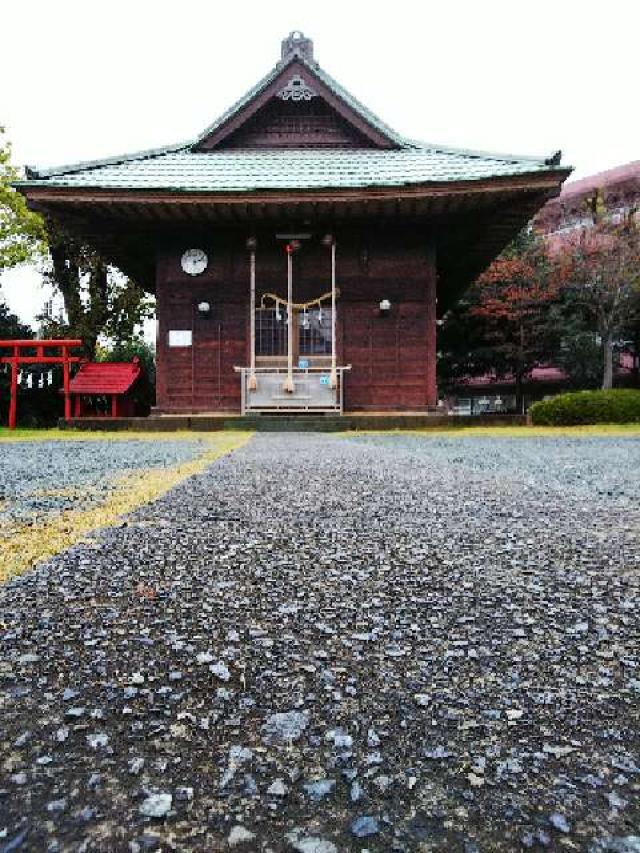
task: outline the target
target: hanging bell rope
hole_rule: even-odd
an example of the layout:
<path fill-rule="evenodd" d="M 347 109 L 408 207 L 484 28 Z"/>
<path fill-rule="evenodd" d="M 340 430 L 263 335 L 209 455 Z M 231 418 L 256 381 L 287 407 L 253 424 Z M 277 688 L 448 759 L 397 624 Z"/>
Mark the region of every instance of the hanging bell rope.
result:
<path fill-rule="evenodd" d="M 284 393 L 294 393 L 295 389 L 293 378 L 293 324 L 292 320 L 293 308 L 293 271 L 292 256 L 299 246 L 298 241 L 293 241 L 286 246 L 287 260 L 287 322 L 288 326 L 287 345 L 287 376 L 283 386 Z"/>

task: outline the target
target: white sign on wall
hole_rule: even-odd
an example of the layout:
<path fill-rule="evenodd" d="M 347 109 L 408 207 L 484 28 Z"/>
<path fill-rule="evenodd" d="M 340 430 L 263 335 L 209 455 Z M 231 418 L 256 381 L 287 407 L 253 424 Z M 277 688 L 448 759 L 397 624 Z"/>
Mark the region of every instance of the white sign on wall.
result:
<path fill-rule="evenodd" d="M 168 334 L 168 343 L 169 347 L 188 347 L 192 346 L 192 330 L 170 330 Z"/>

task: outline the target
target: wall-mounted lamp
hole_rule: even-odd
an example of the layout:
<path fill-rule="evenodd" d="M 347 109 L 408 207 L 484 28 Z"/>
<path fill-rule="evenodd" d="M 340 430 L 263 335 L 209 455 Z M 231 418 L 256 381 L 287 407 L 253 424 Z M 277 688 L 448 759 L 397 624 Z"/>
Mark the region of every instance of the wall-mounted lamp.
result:
<path fill-rule="evenodd" d="M 379 308 L 380 316 L 387 317 L 391 309 L 391 302 L 387 299 L 382 299 L 379 304 Z"/>
<path fill-rule="evenodd" d="M 202 315 L 206 315 L 210 314 L 211 310 L 211 306 L 209 302 L 205 301 L 202 301 L 197 304 L 197 308 L 198 312 Z"/>

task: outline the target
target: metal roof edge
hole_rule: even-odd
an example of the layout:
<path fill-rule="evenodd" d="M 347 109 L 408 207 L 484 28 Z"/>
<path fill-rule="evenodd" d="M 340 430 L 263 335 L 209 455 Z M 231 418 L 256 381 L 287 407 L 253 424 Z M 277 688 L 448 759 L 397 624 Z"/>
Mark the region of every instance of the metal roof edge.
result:
<path fill-rule="evenodd" d="M 273 80 L 278 74 L 295 60 L 301 58 L 292 55 L 287 61 L 278 63 L 243 95 L 229 107 L 198 135 L 192 146 L 199 144 L 217 129 L 235 115 L 245 106 L 261 93 Z"/>
<path fill-rule="evenodd" d="M 509 162 L 535 163 L 553 168 L 572 171 L 576 167 L 552 162 L 556 157 L 557 151 L 550 155 L 532 155 L 514 154 L 503 152 L 495 152 L 478 149 L 469 149 L 426 142 L 421 140 L 404 139 L 408 146 L 416 148 L 429 150 L 441 153 Z"/>
<path fill-rule="evenodd" d="M 263 192 L 273 194 L 295 192 L 318 194 L 325 192 L 362 193 L 379 190 L 387 191 L 391 193 L 401 193 L 403 189 L 410 190 L 419 190 L 442 189 L 448 186 L 471 186 L 475 184 L 490 182 L 497 185 L 514 180 L 529 179 L 547 177 L 555 171 L 567 171 L 563 169 L 550 168 L 545 170 L 532 170 L 527 172 L 498 175 L 468 177 L 454 180 L 438 179 L 382 183 L 357 184 L 337 187 L 331 184 L 311 187 L 279 188 L 256 186 L 239 189 L 203 189 L 184 186 L 122 188 L 84 186 L 80 187 L 71 187 L 59 184 L 27 182 L 22 183 L 35 188 L 49 188 L 55 190 L 98 193 L 108 193 L 116 191 L 126 192 L 131 198 L 144 193 L 159 194 L 166 194 L 178 197 L 182 195 L 199 196 L 236 196 L 240 199 L 252 194 Z"/>
<path fill-rule="evenodd" d="M 60 176 L 97 168 L 152 158 L 189 149 L 193 145 L 193 141 L 144 150 L 127 154 L 115 155 L 105 158 L 68 164 L 55 167 L 40 168 L 33 166 L 25 166 L 26 181 L 15 182 L 19 185 L 31 184 L 38 179 L 46 179 L 56 176 Z"/>
<path fill-rule="evenodd" d="M 298 57 L 300 62 L 312 72 L 316 74 L 322 82 L 330 88 L 333 93 L 352 109 L 368 124 L 391 141 L 401 146 L 405 145 L 407 140 L 387 124 L 354 96 L 316 62 L 311 62 L 303 57 Z"/>

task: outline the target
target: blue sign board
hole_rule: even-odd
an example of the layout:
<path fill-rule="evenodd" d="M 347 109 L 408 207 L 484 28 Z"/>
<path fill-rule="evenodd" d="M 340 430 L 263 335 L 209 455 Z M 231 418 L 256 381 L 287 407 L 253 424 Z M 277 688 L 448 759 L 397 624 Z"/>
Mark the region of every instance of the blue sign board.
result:
<path fill-rule="evenodd" d="M 298 368 L 303 369 L 308 369 L 309 367 L 309 361 L 306 359 L 299 359 L 298 366 Z"/>
<path fill-rule="evenodd" d="M 320 384 L 325 386 L 330 384 L 330 376 L 328 375 L 321 375 L 320 378 Z"/>

